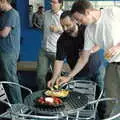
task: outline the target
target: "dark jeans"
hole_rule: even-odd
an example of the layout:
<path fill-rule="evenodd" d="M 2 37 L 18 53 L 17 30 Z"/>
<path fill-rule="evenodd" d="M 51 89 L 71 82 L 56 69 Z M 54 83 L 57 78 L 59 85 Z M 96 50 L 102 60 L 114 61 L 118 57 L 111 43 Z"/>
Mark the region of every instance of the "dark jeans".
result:
<path fill-rule="evenodd" d="M 41 90 L 46 89 L 47 85 L 47 81 L 46 80 L 47 74 L 49 70 L 49 66 L 51 65 L 52 69 L 54 64 L 55 58 L 55 54 L 54 53 L 50 53 L 50 54 L 44 50 L 42 49 L 41 48 L 40 54 L 38 59 L 37 70 L 37 85 L 39 90 Z"/>
<path fill-rule="evenodd" d="M 105 84 L 106 95 L 107 97 L 119 99 L 119 102 L 111 101 L 107 101 L 107 103 L 106 116 L 112 115 L 110 116 L 112 116 L 119 113 L 120 111 L 120 65 L 112 63 L 109 63 L 109 64 L 106 69 Z M 120 120 L 120 117 L 117 118 L 113 120 Z"/>
<path fill-rule="evenodd" d="M 17 69 L 16 65 L 18 56 L 17 58 L 17 55 L 14 53 L 8 53 L 10 54 L 4 53 L 0 51 L 0 69 L 1 77 L 1 81 L 5 81 L 18 83 L 18 80 L 16 72 L 17 72 L 16 67 Z M 19 87 L 14 85 L 5 85 L 5 89 L 8 97 L 11 103 L 22 103 L 22 100 L 21 91 Z"/>

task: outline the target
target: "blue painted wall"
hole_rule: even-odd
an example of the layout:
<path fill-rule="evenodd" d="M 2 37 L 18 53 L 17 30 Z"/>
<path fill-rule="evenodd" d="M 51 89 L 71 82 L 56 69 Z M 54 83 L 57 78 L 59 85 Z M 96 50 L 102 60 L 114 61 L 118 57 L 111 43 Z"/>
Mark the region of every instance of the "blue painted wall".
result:
<path fill-rule="evenodd" d="M 40 46 L 41 46 L 41 41 L 43 38 L 43 34 L 40 30 L 36 29 L 29 28 L 28 12 L 28 8 L 29 0 L 16 0 L 16 7 L 19 12 L 21 21 L 21 46 L 20 57 L 20 61 L 36 61 L 37 59 L 38 54 Z"/>

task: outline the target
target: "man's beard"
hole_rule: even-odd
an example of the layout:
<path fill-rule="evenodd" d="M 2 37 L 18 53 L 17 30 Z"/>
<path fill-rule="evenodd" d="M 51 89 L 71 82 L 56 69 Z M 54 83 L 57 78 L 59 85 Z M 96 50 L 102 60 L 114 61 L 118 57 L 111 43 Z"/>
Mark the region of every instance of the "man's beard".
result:
<path fill-rule="evenodd" d="M 64 31 L 68 34 L 70 35 L 75 31 L 72 30 L 68 30 L 70 31 Z"/>
<path fill-rule="evenodd" d="M 70 35 L 75 32 L 75 25 L 73 28 L 70 28 L 72 29 L 65 32 Z"/>

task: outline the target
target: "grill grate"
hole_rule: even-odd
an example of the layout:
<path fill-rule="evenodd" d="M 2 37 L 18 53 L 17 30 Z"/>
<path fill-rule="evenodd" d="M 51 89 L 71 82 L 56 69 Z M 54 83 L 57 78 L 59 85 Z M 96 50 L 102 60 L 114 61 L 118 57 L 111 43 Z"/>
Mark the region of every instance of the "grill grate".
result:
<path fill-rule="evenodd" d="M 70 93 L 67 97 L 62 99 L 63 100 L 63 104 L 65 105 L 59 107 L 53 108 L 48 108 L 44 107 L 46 108 L 38 107 L 40 108 L 36 107 L 35 106 L 34 100 L 39 96 L 38 95 L 40 96 L 40 94 L 37 95 L 35 93 L 35 96 L 27 96 L 26 101 L 25 103 L 30 106 L 31 106 L 32 111 L 33 111 L 37 114 L 41 114 L 41 113 L 43 114 L 50 115 L 64 113 L 68 112 L 73 110 L 75 113 L 75 109 L 77 109 L 83 107 L 86 103 L 87 105 L 88 99 L 88 97 L 80 93 L 76 92 L 70 92 Z M 36 98 L 35 97 L 36 95 Z"/>

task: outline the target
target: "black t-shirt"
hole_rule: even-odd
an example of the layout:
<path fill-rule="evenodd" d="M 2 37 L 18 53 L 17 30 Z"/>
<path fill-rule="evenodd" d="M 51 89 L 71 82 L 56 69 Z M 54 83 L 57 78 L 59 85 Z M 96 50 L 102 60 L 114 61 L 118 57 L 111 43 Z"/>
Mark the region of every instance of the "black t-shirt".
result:
<path fill-rule="evenodd" d="M 66 58 L 69 65 L 70 65 L 71 69 L 73 69 L 79 57 L 79 52 L 82 51 L 82 50 L 84 46 L 84 35 L 85 27 L 86 26 L 82 25 L 78 27 L 79 31 L 78 30 L 78 35 L 77 37 L 73 37 L 68 34 L 65 32 L 63 32 L 59 39 L 57 43 L 57 47 L 56 60 L 64 60 Z M 87 64 L 85 66 L 81 71 L 79 74 L 79 76 L 84 77 L 86 75 L 91 75 L 95 73 L 99 67 L 103 62 L 103 59 L 101 57 L 101 52 L 99 51 L 91 55 L 89 60 Z"/>

